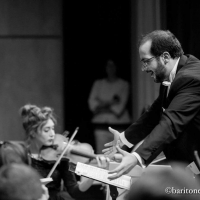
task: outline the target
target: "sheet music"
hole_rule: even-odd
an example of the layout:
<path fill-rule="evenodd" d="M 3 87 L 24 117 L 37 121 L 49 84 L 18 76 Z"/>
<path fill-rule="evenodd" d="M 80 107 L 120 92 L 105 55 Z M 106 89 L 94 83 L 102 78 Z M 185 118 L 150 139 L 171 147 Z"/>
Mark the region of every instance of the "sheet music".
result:
<path fill-rule="evenodd" d="M 122 175 L 122 176 L 114 180 L 109 180 L 108 177 L 111 174 L 108 174 L 108 170 L 107 170 L 93 166 L 78 162 L 76 166 L 76 168 L 75 173 L 78 175 L 86 176 L 86 177 L 94 179 L 108 184 L 118 186 L 116 187 L 122 188 L 128 190 L 130 189 L 131 183 L 131 177 L 126 175 Z"/>

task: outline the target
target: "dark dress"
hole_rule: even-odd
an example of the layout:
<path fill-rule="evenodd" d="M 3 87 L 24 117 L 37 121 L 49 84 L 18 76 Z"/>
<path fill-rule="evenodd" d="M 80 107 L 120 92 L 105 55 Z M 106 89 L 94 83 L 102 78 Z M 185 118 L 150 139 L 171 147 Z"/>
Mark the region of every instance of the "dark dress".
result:
<path fill-rule="evenodd" d="M 54 180 L 46 185 L 47 189 L 48 187 L 50 199 L 48 200 L 72 200 L 73 198 L 78 199 L 79 199 L 83 196 L 84 192 L 81 192 L 79 189 L 75 174 L 68 170 L 69 166 L 69 160 L 65 158 L 63 158 L 60 163 L 61 164 L 58 164 L 51 177 Z M 55 162 L 49 161 L 40 160 L 33 158 L 31 158 L 31 164 L 34 169 L 36 169 L 42 177 L 46 178 L 48 174 L 52 168 Z M 62 179 L 63 181 L 63 189 L 61 192 L 62 183 Z"/>

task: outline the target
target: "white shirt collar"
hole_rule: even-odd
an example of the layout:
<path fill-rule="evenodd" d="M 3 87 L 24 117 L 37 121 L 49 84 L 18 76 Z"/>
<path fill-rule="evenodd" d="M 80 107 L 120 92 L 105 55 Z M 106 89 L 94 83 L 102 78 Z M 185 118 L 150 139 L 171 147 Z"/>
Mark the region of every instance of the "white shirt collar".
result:
<path fill-rule="evenodd" d="M 179 57 L 174 66 L 171 72 L 170 73 L 169 77 L 169 81 L 163 81 L 162 84 L 166 86 L 170 86 L 174 79 L 176 74 L 177 68 L 180 58 L 181 57 Z"/>

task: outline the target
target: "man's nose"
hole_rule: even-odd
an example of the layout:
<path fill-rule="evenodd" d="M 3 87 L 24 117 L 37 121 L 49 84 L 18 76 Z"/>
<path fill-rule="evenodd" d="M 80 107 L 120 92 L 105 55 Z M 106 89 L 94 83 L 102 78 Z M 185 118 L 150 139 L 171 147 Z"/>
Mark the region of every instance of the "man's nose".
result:
<path fill-rule="evenodd" d="M 147 71 L 148 70 L 147 66 L 142 66 L 141 69 L 141 71 Z"/>

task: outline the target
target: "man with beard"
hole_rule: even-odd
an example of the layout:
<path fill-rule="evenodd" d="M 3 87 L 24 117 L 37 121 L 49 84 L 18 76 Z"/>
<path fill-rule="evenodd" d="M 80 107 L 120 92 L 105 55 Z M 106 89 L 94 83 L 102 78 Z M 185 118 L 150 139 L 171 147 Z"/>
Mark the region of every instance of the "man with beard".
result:
<path fill-rule="evenodd" d="M 102 150 L 106 155 L 113 158 L 115 153 L 118 152 L 122 154 L 122 160 L 119 166 L 115 169 L 109 172 L 111 174 L 110 179 L 114 179 L 119 177 L 123 174 L 125 174 L 138 164 L 146 167 L 163 151 L 168 161 L 179 162 L 183 162 L 187 166 L 191 164 L 192 168 L 198 167 L 197 159 L 195 159 L 194 152 L 195 150 L 200 153 L 200 60 L 191 55 L 184 55 L 181 45 L 177 38 L 169 31 L 155 30 L 142 37 L 139 43 L 139 53 L 142 64 L 142 71 L 149 73 L 156 83 L 161 83 L 159 95 L 148 110 L 134 123 L 121 133 L 109 127 L 110 132 L 112 132 L 114 136 L 114 140 L 112 142 L 105 144 L 106 149 Z M 124 145 L 131 147 L 137 144 L 140 140 L 144 140 L 142 144 L 138 147 L 134 153 L 129 153 L 119 148 Z"/>

